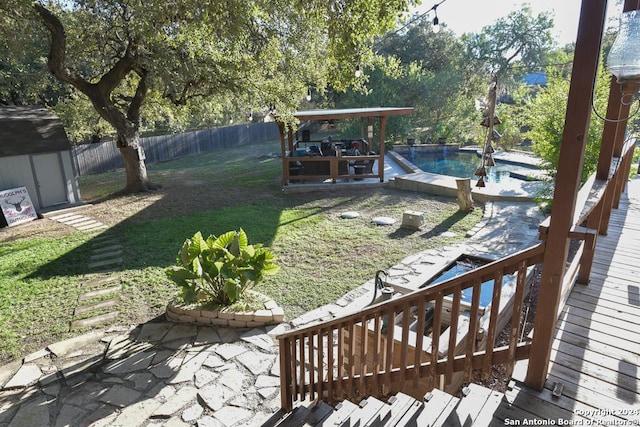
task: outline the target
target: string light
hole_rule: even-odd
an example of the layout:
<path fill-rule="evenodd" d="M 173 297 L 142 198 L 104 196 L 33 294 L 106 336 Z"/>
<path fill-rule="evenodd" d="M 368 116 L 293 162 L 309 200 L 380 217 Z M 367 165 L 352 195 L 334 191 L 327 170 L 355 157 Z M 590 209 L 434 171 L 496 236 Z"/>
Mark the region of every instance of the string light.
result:
<path fill-rule="evenodd" d="M 439 33 L 440 31 L 439 19 L 437 15 L 437 6 L 439 5 L 434 5 L 432 9 L 433 9 L 435 15 L 432 22 L 433 23 L 433 27 L 432 29 L 435 34 Z"/>
<path fill-rule="evenodd" d="M 355 73 L 355 77 L 357 78 L 361 77 L 362 72 L 361 71 L 360 66 L 358 63 L 356 66 Z"/>
<path fill-rule="evenodd" d="M 312 98 L 311 93 L 311 88 L 309 87 L 307 92 L 306 99 L 307 101 L 311 101 Z"/>

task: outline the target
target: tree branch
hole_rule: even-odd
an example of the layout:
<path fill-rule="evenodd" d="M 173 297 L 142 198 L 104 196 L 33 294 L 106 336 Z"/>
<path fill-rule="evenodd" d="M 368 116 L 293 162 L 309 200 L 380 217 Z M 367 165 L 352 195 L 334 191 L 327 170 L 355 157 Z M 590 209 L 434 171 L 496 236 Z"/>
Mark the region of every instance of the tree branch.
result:
<path fill-rule="evenodd" d="M 129 106 L 127 113 L 127 117 L 129 120 L 139 126 L 140 120 L 140 110 L 141 108 L 147 93 L 147 71 L 144 69 L 140 69 L 138 73 L 140 77 L 140 80 L 137 87 L 136 92 Z"/>

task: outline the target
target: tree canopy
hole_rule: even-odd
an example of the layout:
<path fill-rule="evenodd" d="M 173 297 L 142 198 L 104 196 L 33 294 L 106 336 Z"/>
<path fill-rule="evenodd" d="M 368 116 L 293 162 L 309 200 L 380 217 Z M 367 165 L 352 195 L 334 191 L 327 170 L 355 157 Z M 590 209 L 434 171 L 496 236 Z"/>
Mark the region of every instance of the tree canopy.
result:
<path fill-rule="evenodd" d="M 550 31 L 553 26 L 553 20 L 550 14 L 546 12 L 533 16 L 530 6 L 526 5 L 519 10 L 512 11 L 505 17 L 498 18 L 494 24 L 483 28 L 479 33 L 467 34 L 463 37 L 467 50 L 468 57 L 475 62 L 478 70 L 483 70 L 488 73 L 497 75 L 502 82 L 509 73 L 509 67 L 515 63 L 527 69 L 535 70 L 545 63 L 548 55 L 556 46 Z"/>
<path fill-rule="evenodd" d="M 10 35 L 9 27 L 38 23 L 46 27 L 50 41 L 47 64 L 50 71 L 57 79 L 71 86 L 92 105 L 98 116 L 111 125 L 117 132 L 117 144 L 125 160 L 128 191 L 147 190 L 148 183 L 139 141 L 139 129 L 146 117 L 158 119 L 143 109 L 148 100 L 153 99 L 157 105 L 171 106 L 175 111 L 214 100 L 220 105 L 259 111 L 274 106 L 282 116 L 295 109 L 310 83 L 322 88 L 330 83 L 336 90 L 344 90 L 353 82 L 355 64 L 371 57 L 370 46 L 374 36 L 393 28 L 401 13 L 414 4 L 413 0 L 358 0 L 326 2 L 319 0 L 304 1 L 270 0 L 257 1 L 231 0 L 225 2 L 193 0 L 170 1 L 138 0 L 65 0 L 35 3 L 25 0 L 10 0 L 3 8 L 12 8 L 11 15 L 0 22 Z M 34 45 L 25 40 L 24 45 Z"/>

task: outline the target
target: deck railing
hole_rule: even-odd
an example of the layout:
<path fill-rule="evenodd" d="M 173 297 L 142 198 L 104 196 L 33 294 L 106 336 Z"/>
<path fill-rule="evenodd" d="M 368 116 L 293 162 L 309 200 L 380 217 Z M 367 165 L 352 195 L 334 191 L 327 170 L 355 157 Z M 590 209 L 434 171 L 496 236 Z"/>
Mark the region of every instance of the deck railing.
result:
<path fill-rule="evenodd" d="M 530 267 L 542 261 L 544 246 L 539 244 L 513 255 L 483 266 L 463 275 L 369 307 L 358 312 L 320 324 L 279 335 L 282 409 L 291 410 L 294 402 L 315 399 L 330 402 L 367 396 L 384 396 L 401 390 L 422 395 L 435 387 L 441 387 L 452 382 L 455 375 L 463 375 L 463 381 L 468 381 L 474 370 L 480 370 L 486 376 L 494 365 L 505 364 L 511 370 L 516 360 L 527 358 L 530 344 L 521 332 L 522 303 L 527 290 L 527 273 Z M 502 286 L 493 286 L 491 302 L 487 307 L 480 307 L 480 293 L 483 282 L 502 283 L 506 275 L 513 275 L 513 285 L 506 310 L 510 311 L 506 319 L 511 323 L 508 345 L 494 349 L 495 338 L 500 332 L 498 325 L 499 311 L 506 309 Z M 470 305 L 461 303 L 464 290 L 471 292 Z"/>

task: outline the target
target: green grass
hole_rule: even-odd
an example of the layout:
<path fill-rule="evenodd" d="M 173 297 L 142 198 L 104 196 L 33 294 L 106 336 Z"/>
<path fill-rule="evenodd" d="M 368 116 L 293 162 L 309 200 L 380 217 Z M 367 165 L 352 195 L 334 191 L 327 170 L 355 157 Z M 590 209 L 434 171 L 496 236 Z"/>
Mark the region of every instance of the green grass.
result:
<path fill-rule="evenodd" d="M 182 241 L 200 229 L 205 236 L 243 227 L 251 243 L 263 243 L 271 248 L 282 268 L 279 273 L 269 278 L 257 289 L 279 302 L 289 319 L 324 304 L 334 302 L 344 294 L 372 278 L 378 269 L 388 269 L 407 255 L 461 241 L 466 231 L 479 221 L 482 213 L 478 208 L 468 214 L 459 213 L 456 200 L 387 189 L 351 189 L 333 192 L 284 193 L 280 188 L 281 160 L 265 154 L 279 151 L 276 143 L 240 147 L 149 166 L 150 179 L 161 186 L 160 190 L 142 195 L 110 196 L 123 186 L 123 171 L 84 177 L 80 180 L 82 196 L 96 203 L 83 212 L 113 225 L 103 234 L 118 240 L 124 247 L 123 285 L 120 322 L 124 324 L 143 322 L 161 314 L 176 290 L 165 277 L 164 269 L 172 265 Z M 27 236 L 4 240 L 2 245 L 0 263 L 0 360 L 18 357 L 69 335 L 68 326 L 83 282 L 93 278 L 87 271 L 92 242 L 91 237 L 75 232 L 60 236 Z M 400 219 L 406 209 L 425 211 L 425 226 L 419 231 L 373 225 L 370 220 L 376 216 L 388 216 Z M 358 210 L 363 216 L 355 219 L 340 219 L 340 212 Z M 442 237 L 444 231 L 455 232 L 455 237 Z"/>

